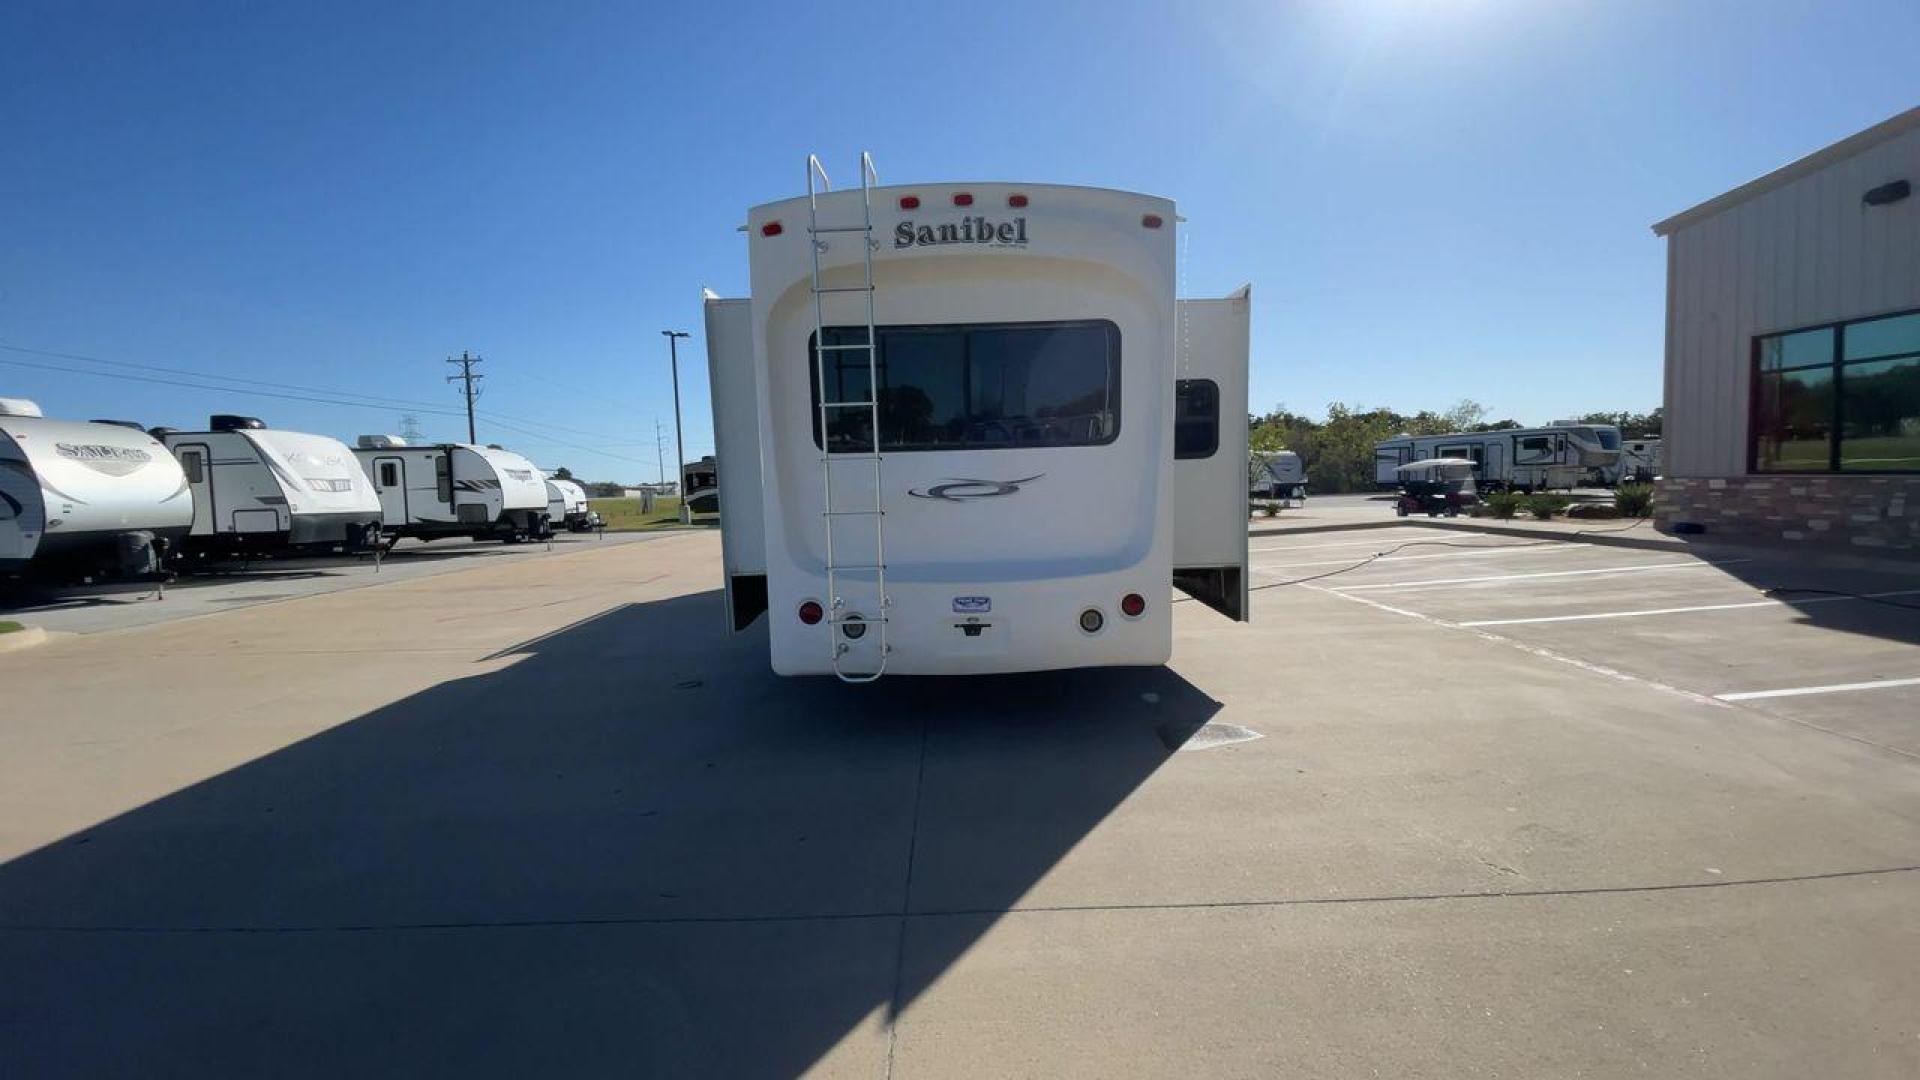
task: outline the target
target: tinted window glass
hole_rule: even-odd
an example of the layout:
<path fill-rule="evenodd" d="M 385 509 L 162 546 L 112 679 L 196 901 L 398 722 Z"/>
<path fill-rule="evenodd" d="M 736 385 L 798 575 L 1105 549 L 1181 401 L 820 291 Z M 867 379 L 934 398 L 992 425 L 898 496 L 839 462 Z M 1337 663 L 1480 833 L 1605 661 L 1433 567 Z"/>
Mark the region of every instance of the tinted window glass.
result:
<path fill-rule="evenodd" d="M 1843 359 L 1852 360 L 1920 353 L 1920 312 L 1899 317 L 1878 319 L 1849 325 L 1845 328 Z"/>
<path fill-rule="evenodd" d="M 1841 413 L 1843 420 L 1840 443 L 1840 465 L 1843 470 L 1865 471 L 1920 470 L 1920 356 L 1896 360 L 1863 362 L 1844 365 L 1841 382 Z"/>
<path fill-rule="evenodd" d="M 1098 445 L 1117 437 L 1119 421 L 1119 334 L 1112 322 L 879 327 L 876 365 L 881 385 L 878 397 L 884 451 Z M 828 448 L 835 452 L 864 451 L 872 447 L 867 350 L 842 347 L 825 352 L 827 395 L 828 409 Z M 865 327 L 827 328 L 825 346 L 864 345 Z M 811 342 L 806 360 L 814 376 L 815 440 L 819 444 L 819 389 Z"/>
<path fill-rule="evenodd" d="M 201 453 L 197 451 L 192 451 L 183 455 L 181 460 L 186 478 L 190 483 L 200 483 L 204 481 L 203 460 Z"/>
<path fill-rule="evenodd" d="M 1210 380 L 1177 380 L 1175 412 L 1175 459 L 1202 459 L 1213 456 L 1218 447 L 1219 417 L 1219 394 L 1217 384 Z"/>
<path fill-rule="evenodd" d="M 395 462 L 385 462 L 380 465 L 381 487 L 391 488 L 398 486 L 398 468 Z"/>
<path fill-rule="evenodd" d="M 1757 468 L 1761 471 L 1807 471 L 1828 469 L 1833 404 L 1831 367 L 1762 374 L 1758 386 L 1759 400 L 1756 412 Z"/>
<path fill-rule="evenodd" d="M 1767 371 L 1815 365 L 1831 364 L 1833 357 L 1833 330 L 1829 328 L 1776 336 L 1761 340 L 1760 367 Z"/>

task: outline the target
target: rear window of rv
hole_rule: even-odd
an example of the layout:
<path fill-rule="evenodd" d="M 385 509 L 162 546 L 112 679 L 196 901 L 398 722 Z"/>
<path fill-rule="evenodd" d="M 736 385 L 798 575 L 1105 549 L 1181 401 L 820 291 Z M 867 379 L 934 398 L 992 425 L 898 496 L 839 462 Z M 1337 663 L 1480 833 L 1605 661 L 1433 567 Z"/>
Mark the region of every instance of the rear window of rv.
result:
<path fill-rule="evenodd" d="M 1119 435 L 1120 335 L 1112 321 L 880 327 L 874 365 L 878 372 L 881 450 L 896 451 L 1088 446 L 1109 443 Z M 837 453 L 872 450 L 869 369 L 865 327 L 828 327 L 820 367 L 816 367 L 813 338 L 807 351 L 814 405 L 813 435 L 820 446 L 821 366 L 826 376 L 827 449 Z"/>

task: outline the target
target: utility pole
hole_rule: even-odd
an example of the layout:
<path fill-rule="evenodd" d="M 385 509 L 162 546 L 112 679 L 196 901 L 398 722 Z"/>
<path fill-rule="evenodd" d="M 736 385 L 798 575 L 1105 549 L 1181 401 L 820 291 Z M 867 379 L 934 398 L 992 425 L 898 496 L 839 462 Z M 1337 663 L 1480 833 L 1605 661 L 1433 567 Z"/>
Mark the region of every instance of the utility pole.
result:
<path fill-rule="evenodd" d="M 481 362 L 481 357 L 469 355 L 464 349 L 461 358 L 448 358 L 447 362 L 460 364 L 462 368 L 461 374 L 448 376 L 446 381 L 451 382 L 460 381 L 463 385 L 462 391 L 466 406 L 469 432 L 469 443 L 477 443 L 474 413 L 474 406 L 479 394 L 475 385 L 476 381 L 485 377 L 473 374 L 472 365 Z"/>
<path fill-rule="evenodd" d="M 680 402 L 677 375 L 677 340 L 691 336 L 685 331 L 661 330 L 662 334 L 669 339 L 675 413 L 677 463 L 676 488 L 680 496 L 680 520 L 682 524 L 691 524 L 690 505 L 687 496 L 684 468 L 684 446 L 682 432 Z"/>

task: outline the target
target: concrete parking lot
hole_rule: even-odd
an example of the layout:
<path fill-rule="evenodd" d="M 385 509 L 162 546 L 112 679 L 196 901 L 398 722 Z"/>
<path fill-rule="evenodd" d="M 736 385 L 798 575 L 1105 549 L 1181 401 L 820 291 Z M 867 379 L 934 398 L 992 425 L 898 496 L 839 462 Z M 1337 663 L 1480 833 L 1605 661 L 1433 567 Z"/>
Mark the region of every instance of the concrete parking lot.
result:
<path fill-rule="evenodd" d="M 0 594 L 0 614 L 60 633 L 91 633 L 132 628 L 271 603 L 467 570 L 485 560 L 535 558 L 589 549 L 588 545 L 636 543 L 660 537 L 662 532 L 558 534 L 549 543 L 515 544 L 454 538 L 431 541 L 401 540 L 376 563 L 371 555 L 231 562 L 196 568 L 159 589 L 121 585 L 91 590 L 61 587 L 21 589 Z"/>
<path fill-rule="evenodd" d="M 1255 623 L 1231 625 L 1193 602 L 1172 604 L 1177 653 L 1170 667 L 951 681 L 889 679 L 867 689 L 770 675 L 763 632 L 723 633 L 715 535 L 683 534 L 269 604 L 0 656 L 0 1058 L 21 1075 L 224 1074 L 1035 1076 L 1914 1076 L 1920 1067 L 1920 686 L 1920 616 L 1899 607 L 1920 578 L 1558 542 L 1538 544 L 1409 528 L 1254 538 Z M 1413 539 L 1467 545 L 1411 547 L 1351 572 L 1290 585 Z M 1757 591 L 1773 584 L 1828 589 L 1778 602 Z"/>

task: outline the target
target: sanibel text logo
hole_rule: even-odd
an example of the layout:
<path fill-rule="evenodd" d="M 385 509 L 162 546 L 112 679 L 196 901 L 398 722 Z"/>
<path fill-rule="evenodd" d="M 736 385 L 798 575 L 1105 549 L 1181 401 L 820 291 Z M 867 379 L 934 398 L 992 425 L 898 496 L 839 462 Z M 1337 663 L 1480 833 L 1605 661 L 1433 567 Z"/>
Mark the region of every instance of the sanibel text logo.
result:
<path fill-rule="evenodd" d="M 1024 216 L 997 223 L 983 217 L 968 216 L 956 223 L 950 222 L 937 225 L 917 225 L 911 221 L 902 221 L 895 227 L 894 242 L 896 248 L 958 244 L 985 244 L 995 246 L 1023 246 L 1027 245 L 1026 222 Z"/>

